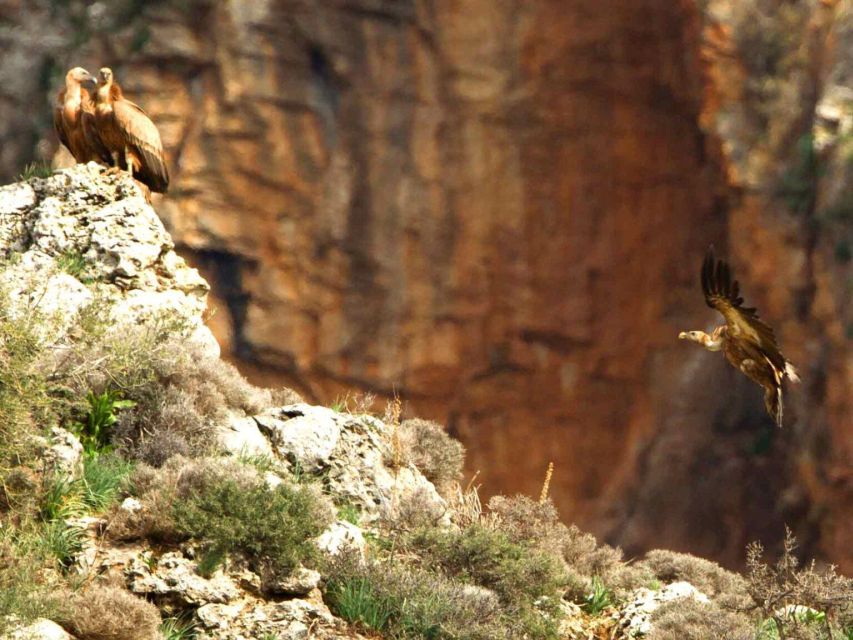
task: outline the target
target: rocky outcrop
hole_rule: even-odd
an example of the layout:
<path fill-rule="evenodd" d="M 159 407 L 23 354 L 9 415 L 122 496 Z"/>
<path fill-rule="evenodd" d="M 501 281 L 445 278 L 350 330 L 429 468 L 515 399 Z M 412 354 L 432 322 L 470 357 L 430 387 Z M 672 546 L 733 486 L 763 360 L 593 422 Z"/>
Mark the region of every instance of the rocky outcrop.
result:
<path fill-rule="evenodd" d="M 40 148 L 46 157 L 54 147 L 45 98 L 71 59 L 94 68 L 107 61 L 161 127 L 175 182 L 159 209 L 185 254 L 213 281 L 214 332 L 256 380 L 294 385 L 311 401 L 328 400 L 352 388 L 403 396 L 413 413 L 442 420 L 469 446 L 469 470 L 480 470 L 484 491 L 538 493 L 547 463 L 556 463 L 551 492 L 566 516 L 633 551 L 666 544 L 739 564 L 745 542 L 795 524 L 805 548 L 849 568 L 852 561 L 839 524 L 850 520 L 850 367 L 849 222 L 846 218 L 845 93 L 849 17 L 836 2 L 803 2 L 770 16 L 757 2 L 618 2 L 597 0 L 348 2 L 296 3 L 285 0 L 221 3 L 57 3 L 0 4 L 9 25 L 0 35 L 14 53 L 0 63 L 0 120 L 5 126 L 0 173 L 10 177 Z M 710 242 L 731 256 L 751 302 L 776 326 L 787 354 L 805 373 L 804 391 L 792 393 L 787 430 L 777 434 L 764 416 L 759 392 L 718 359 L 675 342 L 677 331 L 713 322 L 696 289 L 698 262 Z M 795 143 L 815 123 L 822 167 L 818 172 Z M 813 213 L 789 215 L 774 194 L 775 177 L 788 177 L 788 199 Z"/>

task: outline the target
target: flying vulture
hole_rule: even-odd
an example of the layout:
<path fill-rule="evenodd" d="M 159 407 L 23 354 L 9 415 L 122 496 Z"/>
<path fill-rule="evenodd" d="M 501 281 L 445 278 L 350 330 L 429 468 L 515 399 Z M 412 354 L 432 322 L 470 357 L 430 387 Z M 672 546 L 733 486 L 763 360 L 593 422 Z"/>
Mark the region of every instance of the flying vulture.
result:
<path fill-rule="evenodd" d="M 111 154 L 114 165 L 126 169 L 136 179 L 155 192 L 165 193 L 170 182 L 159 132 L 153 122 L 139 106 L 124 98 L 120 86 L 114 81 L 112 69 L 104 67 L 99 70 L 95 109 L 95 119 L 101 139 Z"/>
<path fill-rule="evenodd" d="M 69 150 L 77 162 L 85 163 L 93 160 L 107 164 L 111 161 L 110 153 L 103 144 L 97 131 L 94 114 L 95 107 L 90 94 L 81 84 L 85 82 L 94 82 L 94 78 L 84 68 L 76 67 L 68 71 L 65 78 L 65 87 L 59 91 L 54 108 L 54 126 L 61 143 Z"/>
<path fill-rule="evenodd" d="M 760 320 L 754 308 L 744 307 L 737 280 L 732 280 L 729 264 L 721 260 L 715 260 L 712 246 L 704 259 L 701 272 L 701 285 L 708 306 L 723 314 L 726 324 L 718 327 L 709 335 L 702 331 L 679 332 L 679 338 L 697 342 L 710 351 L 722 351 L 727 360 L 750 379 L 765 389 L 764 397 L 766 409 L 778 426 L 782 427 L 783 407 L 783 383 L 786 378 L 793 382 L 799 382 L 799 377 L 793 365 L 784 358 L 777 344 L 772 328 Z"/>

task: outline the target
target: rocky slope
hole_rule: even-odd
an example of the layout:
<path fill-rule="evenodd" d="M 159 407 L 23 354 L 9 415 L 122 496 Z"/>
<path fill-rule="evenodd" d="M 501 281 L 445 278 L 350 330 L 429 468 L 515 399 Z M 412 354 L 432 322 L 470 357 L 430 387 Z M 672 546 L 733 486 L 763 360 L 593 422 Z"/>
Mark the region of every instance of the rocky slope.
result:
<path fill-rule="evenodd" d="M 671 551 L 653 551 L 637 562 L 623 562 L 621 553 L 560 522 L 544 486 L 540 499 L 495 497 L 483 509 L 475 490 L 459 487 L 464 449 L 433 422 L 400 419 L 400 404 L 390 404 L 383 418 L 303 403 L 293 392 L 256 389 L 220 359 L 218 346 L 203 321 L 208 284 L 176 254 L 170 237 L 136 185 L 125 176 L 91 163 L 0 188 L 0 574 L 0 633 L 7 640 L 172 640 L 189 637 L 212 640 L 396 637 L 468 640 L 548 640 L 712 637 L 757 640 L 773 630 L 816 640 L 853 630 L 853 581 L 811 567 L 797 569 L 790 542 L 779 565 L 765 566 L 758 547 L 752 549 L 747 579 L 707 561 Z"/>
<path fill-rule="evenodd" d="M 806 548 L 849 569 L 853 561 L 844 526 L 851 516 L 850 215 L 847 158 L 850 12 L 845 3 L 802 0 L 780 10 L 760 2 L 603 2 L 599 0 L 343 2 L 31 2 L 0 1 L 3 41 L 0 172 L 11 177 L 36 150 L 52 152 L 45 96 L 69 60 L 93 67 L 107 63 L 160 125 L 176 181 L 159 209 L 185 255 L 213 282 L 214 332 L 257 380 L 288 383 L 312 400 L 330 401 L 350 388 L 403 397 L 413 413 L 441 419 L 469 446 L 469 471 L 480 470 L 485 491 L 536 491 L 548 462 L 555 462 L 554 496 L 565 515 L 635 552 L 661 544 L 701 552 L 735 565 L 746 542 L 792 524 Z M 698 263 L 709 242 L 731 256 L 750 299 L 776 327 L 788 356 L 804 370 L 806 383 L 791 399 L 787 430 L 776 433 L 764 417 L 758 391 L 719 360 L 674 341 L 677 331 L 712 323 L 696 287 Z"/>

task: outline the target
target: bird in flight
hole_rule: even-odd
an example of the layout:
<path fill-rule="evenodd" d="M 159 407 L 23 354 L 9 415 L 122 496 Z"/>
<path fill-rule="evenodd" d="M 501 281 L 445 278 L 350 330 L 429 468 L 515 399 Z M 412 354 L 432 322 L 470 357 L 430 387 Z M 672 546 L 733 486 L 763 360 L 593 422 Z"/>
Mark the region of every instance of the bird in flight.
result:
<path fill-rule="evenodd" d="M 710 351 L 722 351 L 728 362 L 765 390 L 764 398 L 766 409 L 778 426 L 782 427 L 783 413 L 783 384 L 786 379 L 796 383 L 800 381 L 797 371 L 791 363 L 785 359 L 779 348 L 772 328 L 759 319 L 755 308 L 744 307 L 737 280 L 733 280 L 729 266 L 725 261 L 715 259 L 713 247 L 710 247 L 702 265 L 701 274 L 701 284 L 707 305 L 722 313 L 726 323 L 718 327 L 709 335 L 702 331 L 688 331 L 679 333 L 679 338 L 699 343 Z"/>

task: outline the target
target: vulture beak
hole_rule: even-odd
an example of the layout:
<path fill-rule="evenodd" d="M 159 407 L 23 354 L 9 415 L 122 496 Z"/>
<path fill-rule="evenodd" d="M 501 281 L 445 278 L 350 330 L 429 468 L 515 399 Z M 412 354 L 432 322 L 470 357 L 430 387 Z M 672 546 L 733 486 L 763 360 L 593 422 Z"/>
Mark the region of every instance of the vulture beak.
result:
<path fill-rule="evenodd" d="M 678 334 L 678 338 L 681 339 L 687 339 L 687 333 L 682 331 Z"/>
<path fill-rule="evenodd" d="M 87 72 L 84 81 L 94 83 L 92 84 L 97 84 L 97 79 L 93 76 Z"/>

